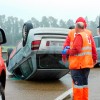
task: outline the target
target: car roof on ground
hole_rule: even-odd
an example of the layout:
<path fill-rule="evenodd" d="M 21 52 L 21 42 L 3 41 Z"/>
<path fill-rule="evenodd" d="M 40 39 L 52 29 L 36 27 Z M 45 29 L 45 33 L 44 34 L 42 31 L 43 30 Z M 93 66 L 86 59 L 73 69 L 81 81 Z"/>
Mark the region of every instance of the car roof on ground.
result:
<path fill-rule="evenodd" d="M 34 28 L 36 29 L 31 29 L 30 32 L 35 33 L 55 33 L 68 34 L 68 33 L 70 30 L 71 29 L 63 28 Z"/>

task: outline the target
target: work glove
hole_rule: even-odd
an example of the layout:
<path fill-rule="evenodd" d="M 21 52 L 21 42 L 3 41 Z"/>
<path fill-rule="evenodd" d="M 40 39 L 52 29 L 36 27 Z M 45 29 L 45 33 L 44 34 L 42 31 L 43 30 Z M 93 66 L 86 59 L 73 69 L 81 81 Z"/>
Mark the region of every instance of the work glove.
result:
<path fill-rule="evenodd" d="M 63 63 L 67 63 L 66 62 L 68 58 L 67 52 L 69 48 L 70 50 L 70 48 L 71 47 L 67 46 L 63 49 L 62 54 L 62 59 Z"/>
<path fill-rule="evenodd" d="M 70 49 L 70 46 L 66 46 L 62 51 L 62 55 L 66 55 L 68 50 Z"/>

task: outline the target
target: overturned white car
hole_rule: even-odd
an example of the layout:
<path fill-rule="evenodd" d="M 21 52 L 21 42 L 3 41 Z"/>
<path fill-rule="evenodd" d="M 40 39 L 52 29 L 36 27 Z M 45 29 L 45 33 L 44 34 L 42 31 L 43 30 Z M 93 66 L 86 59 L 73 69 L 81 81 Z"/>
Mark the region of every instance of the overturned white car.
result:
<path fill-rule="evenodd" d="M 16 76 L 25 79 L 29 80 L 40 79 L 58 79 L 60 78 L 69 72 L 68 65 L 64 65 L 62 61 L 61 53 L 63 45 L 64 42 L 68 33 L 69 29 L 57 28 L 39 28 L 33 29 L 32 24 L 28 23 L 25 23 L 23 27 L 23 33 L 22 31 L 23 38 L 18 44 L 15 49 L 8 48 L 8 54 L 7 67 L 8 71 L 15 75 Z"/>

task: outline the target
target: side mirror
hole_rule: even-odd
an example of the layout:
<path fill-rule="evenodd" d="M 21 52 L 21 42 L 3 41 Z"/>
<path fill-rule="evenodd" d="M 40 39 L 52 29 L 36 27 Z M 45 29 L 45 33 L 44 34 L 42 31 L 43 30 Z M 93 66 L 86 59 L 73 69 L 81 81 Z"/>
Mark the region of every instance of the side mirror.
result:
<path fill-rule="evenodd" d="M 7 42 L 4 30 L 0 28 L 0 45 L 3 44 Z"/>

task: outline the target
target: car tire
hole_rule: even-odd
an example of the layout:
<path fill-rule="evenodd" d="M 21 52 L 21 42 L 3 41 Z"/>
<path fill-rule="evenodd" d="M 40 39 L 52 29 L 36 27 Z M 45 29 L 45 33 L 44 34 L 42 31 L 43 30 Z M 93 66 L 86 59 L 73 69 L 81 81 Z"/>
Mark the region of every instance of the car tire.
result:
<path fill-rule="evenodd" d="M 5 91 L 1 83 L 0 84 L 0 100 L 5 100 Z"/>
<path fill-rule="evenodd" d="M 23 46 L 25 46 L 27 41 L 28 34 L 31 28 L 32 30 L 33 26 L 32 23 L 27 22 L 23 25 L 22 32 L 23 42 Z"/>
<path fill-rule="evenodd" d="M 8 59 L 6 61 L 6 66 L 8 66 L 9 62 L 9 58 L 11 53 L 13 50 L 14 49 L 11 48 L 7 49 L 7 53 Z"/>

